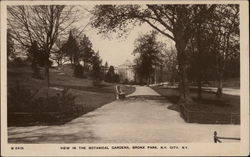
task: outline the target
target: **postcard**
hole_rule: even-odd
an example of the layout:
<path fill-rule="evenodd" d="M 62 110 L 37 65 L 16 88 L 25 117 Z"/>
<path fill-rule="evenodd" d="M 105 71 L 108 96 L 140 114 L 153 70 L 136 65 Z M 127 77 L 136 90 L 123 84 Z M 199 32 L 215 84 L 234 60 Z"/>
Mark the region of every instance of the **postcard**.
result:
<path fill-rule="evenodd" d="M 157 1 L 122 1 L 118 0 L 114 1 L 51 1 L 1 1 L 1 8 L 1 156 L 8 156 L 242 156 L 249 155 L 249 10 L 247 1 Z"/>

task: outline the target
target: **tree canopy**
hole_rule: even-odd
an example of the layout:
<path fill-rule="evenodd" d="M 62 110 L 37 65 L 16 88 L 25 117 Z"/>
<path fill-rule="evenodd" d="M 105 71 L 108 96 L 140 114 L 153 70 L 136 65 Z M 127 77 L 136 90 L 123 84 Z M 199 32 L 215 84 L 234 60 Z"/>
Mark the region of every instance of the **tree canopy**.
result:
<path fill-rule="evenodd" d="M 151 33 L 140 36 L 135 42 L 135 48 L 133 52 L 135 56 L 136 55 L 137 55 L 136 62 L 136 71 L 141 81 L 143 77 L 144 78 L 145 78 L 148 84 L 150 78 L 154 72 L 154 67 L 162 63 L 161 59 L 161 54 L 163 51 L 163 45 L 159 42 L 156 41 L 156 32 L 151 32 Z"/>
<path fill-rule="evenodd" d="M 225 14 L 230 15 L 227 17 L 238 17 L 229 13 L 239 6 L 235 5 L 227 5 L 205 4 L 180 4 L 176 5 L 170 4 L 147 4 L 143 5 L 97 5 L 92 11 L 92 26 L 99 29 L 99 33 L 115 33 L 121 36 L 125 34 L 136 25 L 140 25 L 146 23 L 158 32 L 175 42 L 175 47 L 177 51 L 177 55 L 179 78 L 180 100 L 183 100 L 187 102 L 191 102 L 192 101 L 190 97 L 189 90 L 188 70 L 190 66 L 190 54 L 187 48 L 190 44 L 190 41 L 196 38 L 199 38 L 196 33 L 203 30 L 196 29 L 200 26 L 209 26 L 213 27 L 214 23 L 219 29 L 224 29 L 222 25 L 220 20 L 225 21 L 231 21 L 223 18 Z M 227 8 L 222 12 L 217 12 L 221 8 Z M 218 44 L 222 45 L 223 41 L 219 41 Z M 196 47 L 197 46 L 202 43 L 197 43 Z M 230 50 L 228 49 L 224 49 L 223 51 Z M 212 29 L 208 30 L 211 31 Z"/>

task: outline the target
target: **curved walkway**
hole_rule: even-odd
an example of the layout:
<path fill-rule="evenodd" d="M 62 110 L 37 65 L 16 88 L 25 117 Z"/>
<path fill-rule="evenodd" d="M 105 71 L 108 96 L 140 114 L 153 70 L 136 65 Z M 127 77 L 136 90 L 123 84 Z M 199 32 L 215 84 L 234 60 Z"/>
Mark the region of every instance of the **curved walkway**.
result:
<path fill-rule="evenodd" d="M 240 125 L 218 125 L 196 124 L 185 123 L 183 119 L 180 116 L 178 112 L 166 108 L 172 104 L 161 101 L 162 97 L 149 87 L 140 87 L 138 86 L 133 94 L 129 95 L 125 100 L 118 100 L 104 106 L 63 125 L 57 126 L 43 126 L 21 127 L 8 127 L 9 142 L 14 143 L 131 143 L 172 143 L 176 142 L 180 143 L 191 142 L 213 142 L 213 133 L 215 130 L 221 135 L 231 137 L 240 137 Z"/>

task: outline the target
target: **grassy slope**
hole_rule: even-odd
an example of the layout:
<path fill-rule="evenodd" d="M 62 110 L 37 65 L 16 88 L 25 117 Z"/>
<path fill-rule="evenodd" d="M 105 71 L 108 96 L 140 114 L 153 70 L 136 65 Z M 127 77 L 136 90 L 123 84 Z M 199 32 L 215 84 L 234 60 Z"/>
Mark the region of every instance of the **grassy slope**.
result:
<path fill-rule="evenodd" d="M 240 96 L 238 96 L 223 94 L 222 98 L 219 100 L 216 99 L 215 94 L 216 93 L 208 92 L 203 92 L 203 98 L 200 102 L 195 99 L 197 94 L 196 95 L 196 90 L 192 89 L 191 91 L 191 95 L 193 99 L 198 103 L 191 105 L 187 106 L 190 110 L 212 112 L 231 113 L 240 113 Z M 178 99 L 178 89 L 173 89 L 161 87 L 152 87 L 152 89 L 153 89 L 161 95 L 164 96 L 170 101 L 174 103 L 177 103 Z"/>
<path fill-rule="evenodd" d="M 111 102 L 115 100 L 115 89 L 114 84 L 107 83 L 103 83 L 101 87 L 96 87 L 92 85 L 92 80 L 76 78 L 72 76 L 72 69 L 69 67 L 65 67 L 67 68 L 57 69 L 55 68 L 50 70 L 50 74 L 51 84 L 52 88 L 49 89 L 49 95 L 54 95 L 60 91 L 55 88 L 69 88 L 71 93 L 77 96 L 76 103 L 83 105 L 91 110 L 95 109 L 103 105 Z M 32 79 L 32 72 L 30 67 L 23 67 L 21 68 L 8 68 L 7 76 L 7 80 L 8 88 L 15 86 L 17 81 L 23 86 L 30 89 L 35 90 L 40 90 L 36 96 L 37 97 L 41 97 L 45 96 L 47 90 L 46 85 L 46 81 L 44 80 Z M 126 94 L 130 94 L 130 93 L 134 92 L 135 88 L 129 87 L 123 87 Z"/>

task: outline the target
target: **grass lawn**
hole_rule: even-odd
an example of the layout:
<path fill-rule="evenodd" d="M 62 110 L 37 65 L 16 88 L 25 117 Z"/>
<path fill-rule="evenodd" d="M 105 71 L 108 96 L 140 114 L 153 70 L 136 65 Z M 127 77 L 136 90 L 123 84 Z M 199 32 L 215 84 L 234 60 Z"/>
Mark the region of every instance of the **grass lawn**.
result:
<path fill-rule="evenodd" d="M 240 96 L 231 95 L 223 94 L 221 99 L 217 99 L 214 92 L 203 91 L 202 95 L 202 99 L 198 101 L 196 97 L 197 97 L 197 89 L 193 88 L 194 89 L 190 89 L 192 99 L 194 100 L 194 104 L 185 105 L 184 103 L 186 109 L 194 113 L 201 113 L 199 114 L 206 113 L 210 113 L 212 114 L 217 113 L 222 115 L 229 114 L 229 115 L 234 114 L 240 114 Z M 168 108 L 179 111 L 180 111 L 180 107 L 178 104 L 178 97 L 179 93 L 178 89 L 174 88 L 170 88 L 159 86 L 157 87 L 152 87 L 156 92 L 165 97 L 166 97 L 167 101 L 169 101 L 173 103 L 174 104 Z"/>
<path fill-rule="evenodd" d="M 61 92 L 64 88 L 68 88 L 70 93 L 76 96 L 75 103 L 81 105 L 84 109 L 84 113 L 91 111 L 115 100 L 116 99 L 115 90 L 115 84 L 108 83 L 104 82 L 99 86 L 93 86 L 92 81 L 93 80 L 87 79 L 76 78 L 72 76 L 72 69 L 69 67 L 60 69 L 54 68 L 50 70 L 50 77 L 51 87 L 48 89 L 46 86 L 46 81 L 32 78 L 32 72 L 30 67 L 12 68 L 8 68 L 7 73 L 7 88 L 11 88 L 15 86 L 17 81 L 19 82 L 20 86 L 34 91 L 39 90 L 35 97 L 45 97 L 48 90 L 49 96 L 53 96 Z M 123 86 L 122 89 L 126 94 L 130 94 L 135 91 L 134 87 Z"/>

